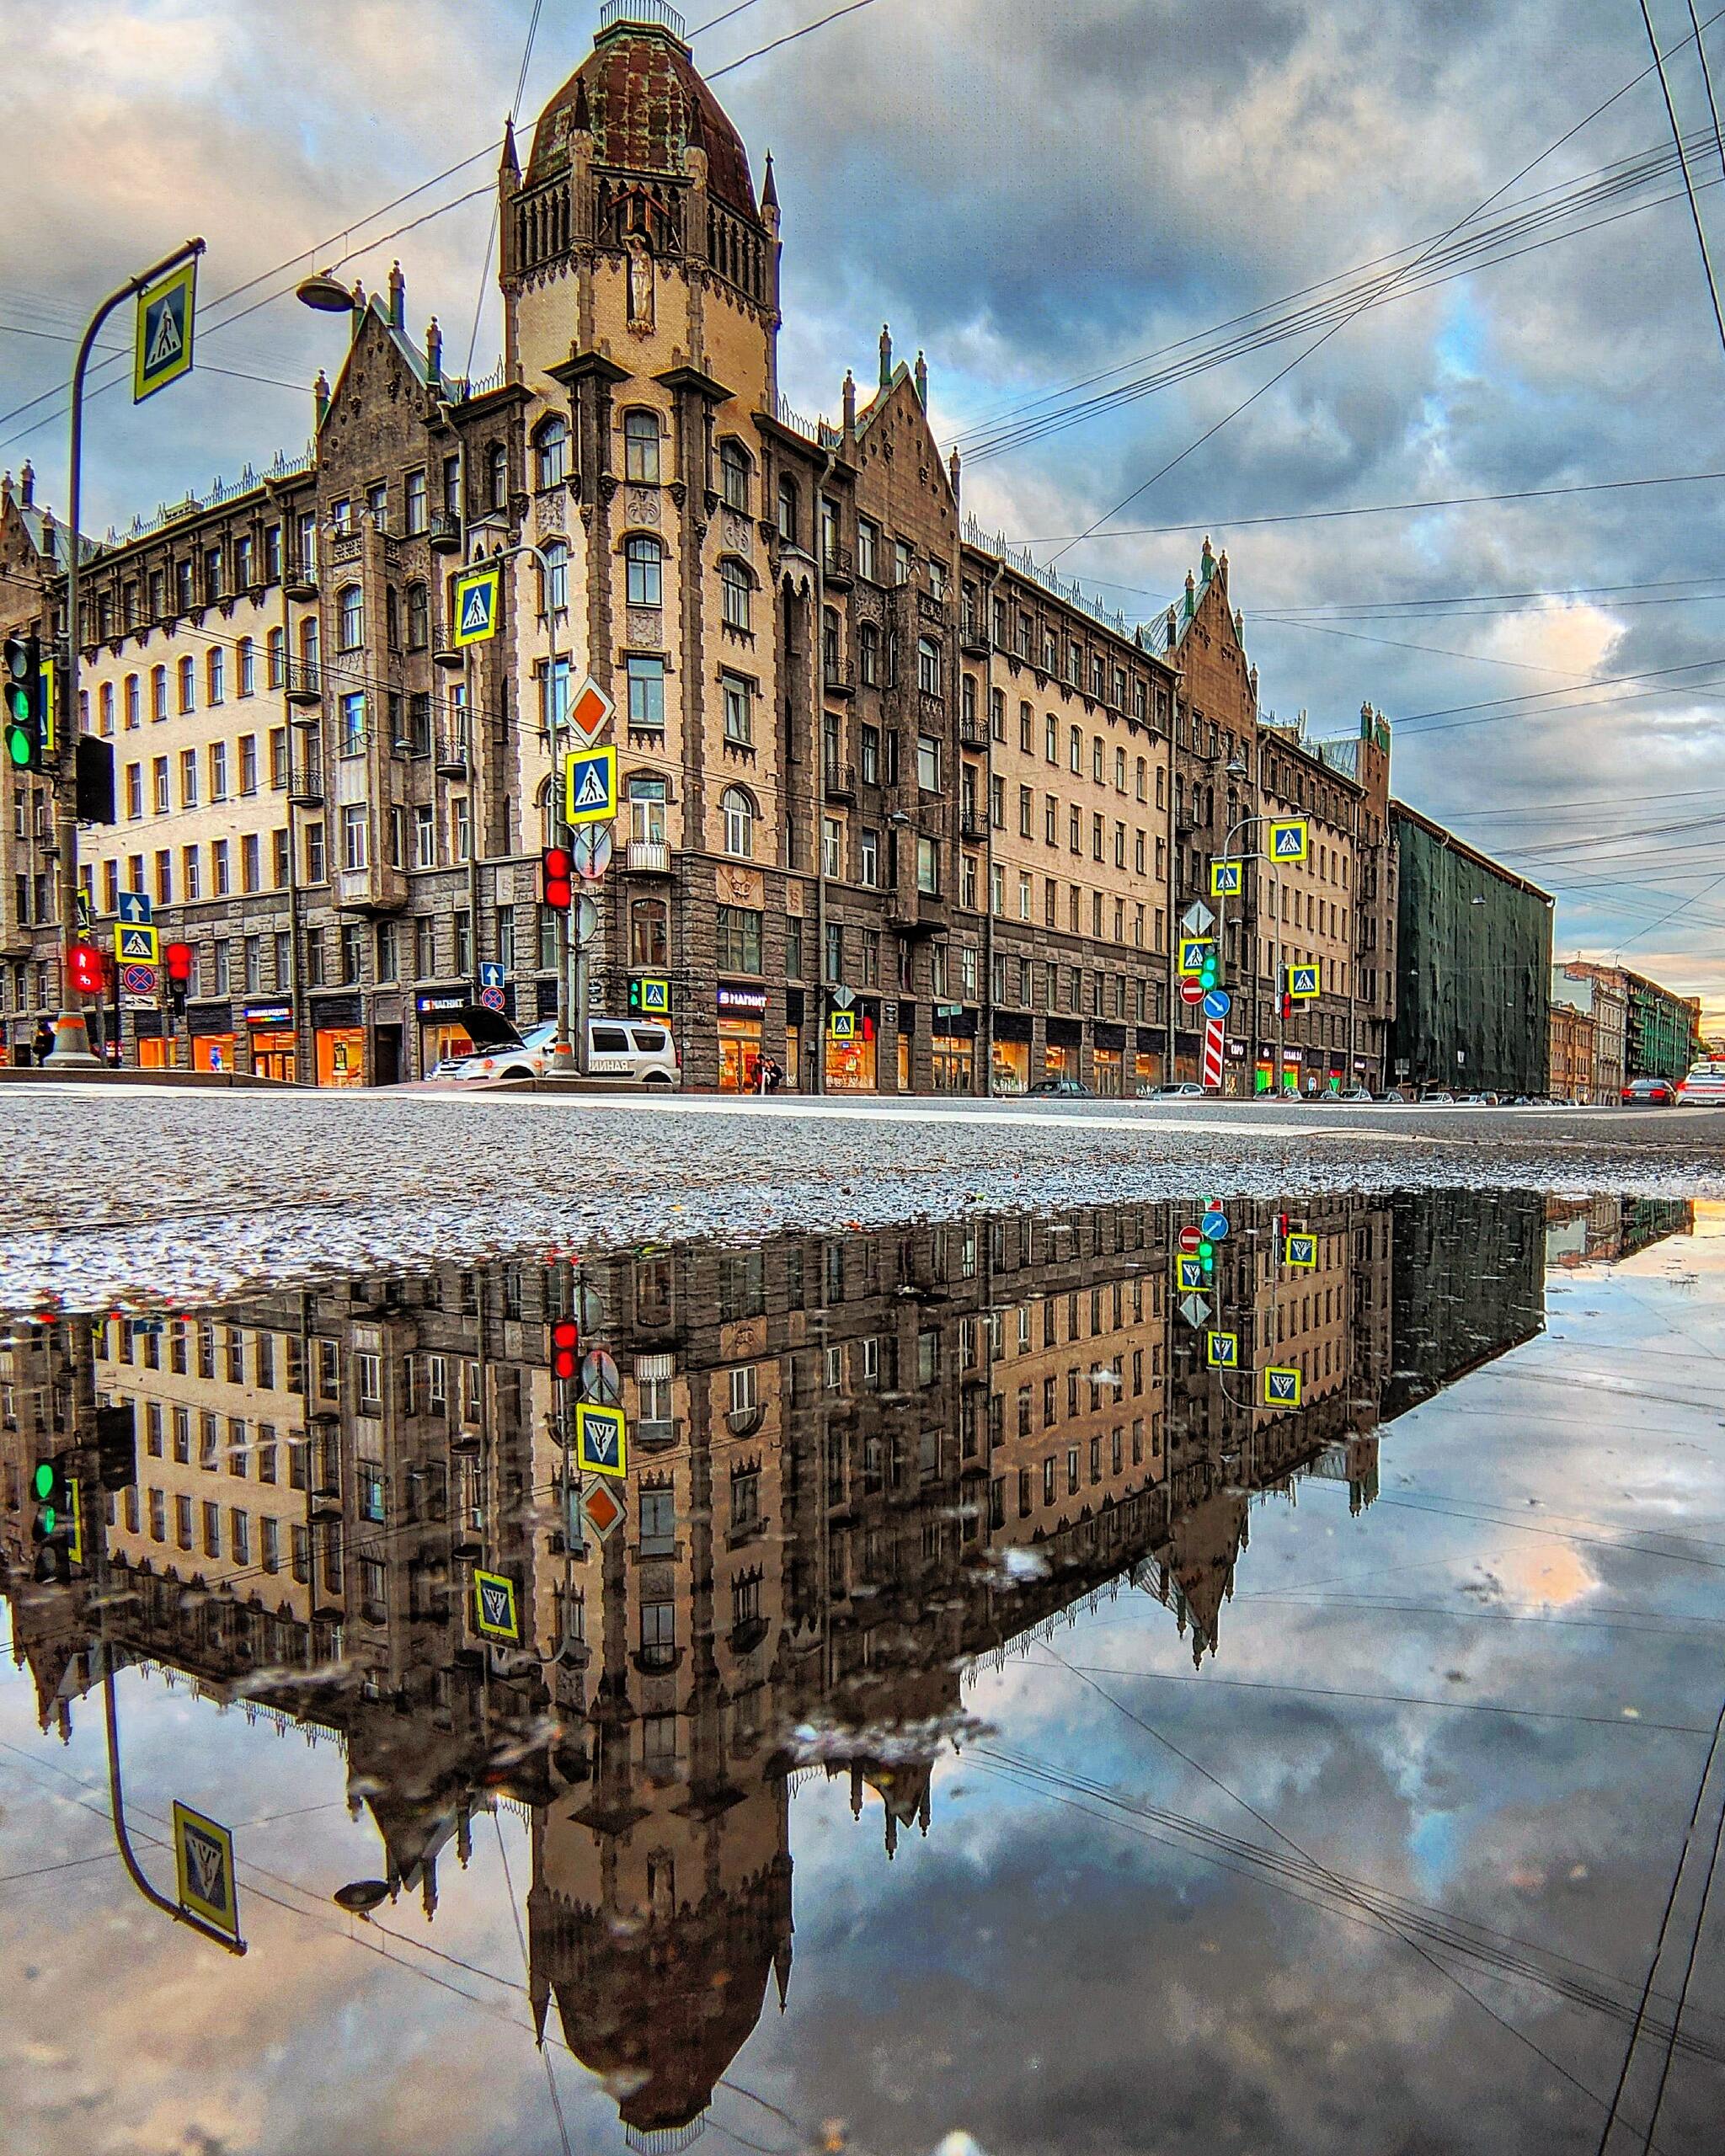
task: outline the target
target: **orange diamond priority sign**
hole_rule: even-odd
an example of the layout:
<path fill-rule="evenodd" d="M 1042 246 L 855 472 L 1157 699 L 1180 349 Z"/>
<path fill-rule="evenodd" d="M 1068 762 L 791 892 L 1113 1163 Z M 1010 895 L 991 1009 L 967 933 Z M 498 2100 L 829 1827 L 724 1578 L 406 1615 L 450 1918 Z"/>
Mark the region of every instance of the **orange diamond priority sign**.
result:
<path fill-rule="evenodd" d="M 569 721 L 574 730 L 586 742 L 593 741 L 612 716 L 614 707 L 612 699 L 590 675 L 585 679 L 569 708 Z"/>

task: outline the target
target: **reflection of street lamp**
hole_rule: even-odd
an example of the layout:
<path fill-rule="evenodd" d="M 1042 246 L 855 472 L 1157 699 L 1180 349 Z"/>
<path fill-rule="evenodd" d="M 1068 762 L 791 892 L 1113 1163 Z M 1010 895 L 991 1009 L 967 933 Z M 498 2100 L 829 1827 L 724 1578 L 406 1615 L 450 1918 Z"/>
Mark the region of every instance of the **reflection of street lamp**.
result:
<path fill-rule="evenodd" d="M 389 1897 L 390 1889 L 387 1882 L 374 1878 L 350 1881 L 334 1892 L 332 1899 L 344 1910 L 363 1919 L 368 1917 L 371 1911 Z"/>

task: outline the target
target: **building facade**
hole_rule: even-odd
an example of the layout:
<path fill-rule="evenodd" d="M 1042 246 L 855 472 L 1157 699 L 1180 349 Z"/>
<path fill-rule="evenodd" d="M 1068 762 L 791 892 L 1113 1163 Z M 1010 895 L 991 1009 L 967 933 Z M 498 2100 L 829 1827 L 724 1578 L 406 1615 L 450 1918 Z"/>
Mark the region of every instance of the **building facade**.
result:
<path fill-rule="evenodd" d="M 1617 1102 L 1626 1077 L 1629 998 L 1626 978 L 1604 968 L 1590 971 L 1578 963 L 1554 965 L 1551 979 L 1552 1059 L 1551 1091 L 1559 1097 L 1607 1105 Z M 1567 1027 L 1566 1083 L 1560 1090 L 1557 1074 L 1559 1026 Z M 1590 1029 L 1585 1038 L 1592 1067 L 1583 1071 L 1578 1057 L 1582 1038 L 1570 1021 L 1580 1020 Z"/>
<path fill-rule="evenodd" d="M 163 933 L 195 950 L 184 1022 L 147 996 L 103 1014 L 125 1057 L 355 1086 L 422 1075 L 461 1036 L 457 1013 L 497 967 L 523 1027 L 556 1011 L 559 925 L 539 906 L 537 851 L 563 830 L 557 776 L 571 687 L 590 674 L 614 699 L 620 799 L 588 958 L 592 1008 L 622 1011 L 637 978 L 664 979 L 688 1084 L 745 1088 L 771 1055 L 799 1087 L 888 1091 L 1019 1090 L 1053 1074 L 1117 1093 L 1198 1074 L 1201 1022 L 1176 992 L 1181 915 L 1211 904 L 1210 862 L 1226 842 L 1245 858 L 1245 885 L 1221 926 L 1239 1011 L 1226 1086 L 1381 1081 L 1395 972 L 1386 728 L 1368 712 L 1355 739 L 1317 746 L 1261 710 L 1225 560 L 1209 550 L 1167 620 L 1135 627 L 964 523 L 958 471 L 929 431 L 925 363 L 896 360 L 885 330 L 869 388 L 845 376 L 836 422 L 799 419 L 778 394 L 780 209 L 770 158 L 760 179 L 662 0 L 611 0 L 590 56 L 544 108 L 524 152 L 509 138 L 498 175 L 505 355 L 484 381 L 449 372 L 437 323 L 412 334 L 400 266 L 377 296 L 355 289 L 349 349 L 332 386 L 318 377 L 312 447 L 89 546 L 83 588 L 81 723 L 114 750 L 117 821 L 83 833 L 80 870 L 97 937 L 108 943 L 120 894 L 147 894 Z M 13 1054 L 62 994 L 46 782 L 14 781 L 0 832 L 0 965 Z M 25 487 L 0 499 L 4 623 L 64 633 L 64 537 Z M 499 634 L 462 646 L 449 618 L 453 573 L 484 561 L 501 577 Z M 1266 817 L 1308 815 L 1311 850 L 1270 875 L 1258 857 Z M 1277 968 L 1290 957 L 1322 965 L 1321 993 L 1287 1005 Z"/>
<path fill-rule="evenodd" d="M 1550 1009 L 1549 1080 L 1546 1089 L 1557 1101 L 1592 1102 L 1595 1097 L 1595 1075 L 1598 1060 L 1595 1024 L 1591 1016 L 1553 994 Z"/>
<path fill-rule="evenodd" d="M 1420 1090 L 1446 1089 L 1535 1094 L 1546 1091 L 1548 1081 L 1553 902 L 1550 895 L 1398 800 L 1390 805 L 1397 856 L 1398 922 L 1391 1057 L 1395 1081 Z"/>
<path fill-rule="evenodd" d="M 1684 998 L 1652 979 L 1628 969 L 1575 960 L 1562 969 L 1568 980 L 1580 984 L 1606 1008 L 1621 1012 L 1622 1073 L 1618 1086 L 1631 1077 L 1660 1077 L 1675 1084 L 1703 1051 L 1700 999 Z"/>

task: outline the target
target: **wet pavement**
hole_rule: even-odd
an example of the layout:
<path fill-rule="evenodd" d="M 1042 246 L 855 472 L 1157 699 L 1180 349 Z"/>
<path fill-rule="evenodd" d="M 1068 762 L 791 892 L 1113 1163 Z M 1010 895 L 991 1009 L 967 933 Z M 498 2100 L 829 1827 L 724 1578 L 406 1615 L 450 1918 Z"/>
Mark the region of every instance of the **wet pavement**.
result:
<path fill-rule="evenodd" d="M 1283 1203 L 1226 1182 L 1221 1235 L 1186 1200 L 980 1210 L 953 1219 L 333 1277 L 176 1315 L 131 1297 L 102 1318 L 13 1323 L 0 1355 L 0 1544 L 11 1654 L 0 1670 L 1 2151 L 101 2156 L 712 2149 L 965 2152 L 1706 2149 L 1725 2103 L 1725 1903 L 1707 1897 L 1725 1812 L 1725 1204 L 1652 1193 L 1347 1189 Z M 45 1459 L 76 1472 L 76 1549 L 42 1525 L 32 1476 Z M 625 1418 L 622 1476 L 576 1472 L 565 1445 L 609 1465 L 610 1401 Z"/>

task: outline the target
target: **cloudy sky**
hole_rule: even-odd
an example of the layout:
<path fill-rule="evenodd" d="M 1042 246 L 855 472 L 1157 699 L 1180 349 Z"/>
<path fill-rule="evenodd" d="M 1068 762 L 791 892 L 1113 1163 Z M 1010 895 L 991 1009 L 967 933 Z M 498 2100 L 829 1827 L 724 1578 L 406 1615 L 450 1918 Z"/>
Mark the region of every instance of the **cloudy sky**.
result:
<path fill-rule="evenodd" d="M 832 411 L 846 365 L 868 381 L 884 319 L 902 354 L 927 350 L 937 429 L 966 453 L 966 507 L 1135 620 L 1175 594 L 1205 531 L 1226 548 L 1267 705 L 1339 734 L 1368 698 L 1397 722 L 1396 789 L 1556 892 L 1559 953 L 1613 954 L 1706 997 L 1725 1024 L 1725 480 L 1621 485 L 1725 471 L 1725 360 L 1638 8 L 1608 0 L 1445 0 L 1387 12 L 1363 0 L 1075 0 L 1055 11 L 1024 0 L 873 0 L 716 82 L 756 160 L 774 149 L 786 219 L 783 388 L 798 409 Z M 482 194 L 521 70 L 531 0 L 68 0 L 32 19 L 33 66 L 8 93 L 29 108 L 0 187 L 9 248 L 0 279 L 0 465 L 35 459 L 44 496 L 64 502 L 61 379 L 92 299 L 192 230 L 209 239 L 200 377 L 135 414 L 117 393 L 92 408 L 90 524 L 124 519 L 305 440 L 311 374 L 338 356 L 339 331 L 293 306 L 286 263 L 309 249 L 375 284 L 401 256 L 415 327 L 436 312 L 456 360 L 495 361 L 496 307 L 483 296 L 491 206 Z M 1725 264 L 1720 157 L 1685 0 L 1653 0 L 1705 224 Z M 693 40 L 708 75 L 828 13 L 834 0 L 751 0 Z M 597 8 L 556 0 L 540 9 L 521 109 L 530 117 L 586 51 Z M 1699 0 L 1707 56 L 1725 67 L 1725 25 Z"/>

